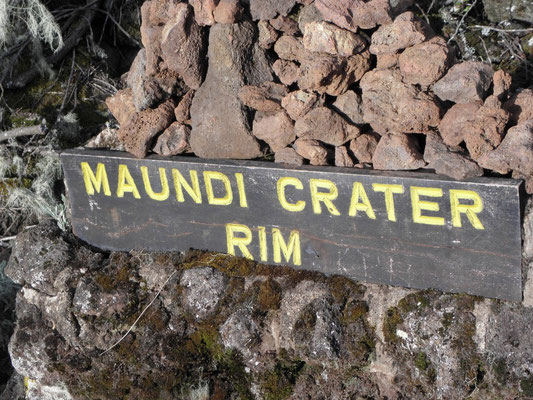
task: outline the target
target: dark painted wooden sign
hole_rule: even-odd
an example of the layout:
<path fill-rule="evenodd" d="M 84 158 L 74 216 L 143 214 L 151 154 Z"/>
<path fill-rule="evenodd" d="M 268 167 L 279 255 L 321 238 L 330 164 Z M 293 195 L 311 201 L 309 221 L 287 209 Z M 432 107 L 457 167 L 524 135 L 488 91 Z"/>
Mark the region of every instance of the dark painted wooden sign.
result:
<path fill-rule="evenodd" d="M 83 240 L 98 247 L 111 250 L 140 249 L 158 251 L 183 250 L 193 248 L 224 252 L 271 264 L 281 264 L 333 274 L 341 274 L 357 280 L 417 288 L 430 288 L 512 300 L 521 300 L 521 239 L 519 193 L 520 182 L 515 180 L 480 178 L 462 182 L 433 174 L 388 172 L 326 167 L 292 167 L 266 162 L 213 161 L 186 157 L 136 159 L 126 153 L 72 150 L 61 155 L 71 202 L 73 230 Z"/>

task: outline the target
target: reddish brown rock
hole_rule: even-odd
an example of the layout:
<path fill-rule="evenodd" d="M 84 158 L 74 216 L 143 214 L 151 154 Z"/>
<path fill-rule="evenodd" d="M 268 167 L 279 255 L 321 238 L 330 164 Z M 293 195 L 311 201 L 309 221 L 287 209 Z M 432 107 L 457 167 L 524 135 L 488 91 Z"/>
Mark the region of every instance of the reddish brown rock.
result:
<path fill-rule="evenodd" d="M 287 35 L 291 35 L 293 36 L 299 34 L 299 30 L 298 23 L 294 19 L 281 15 L 269 21 L 271 26 L 278 31 L 282 32 Z"/>
<path fill-rule="evenodd" d="M 141 17 L 142 21 L 140 30 L 141 36 L 141 40 L 145 49 L 145 57 L 144 61 L 145 65 L 145 73 L 148 75 L 152 75 L 156 73 L 158 69 L 158 63 L 161 53 L 161 49 L 160 45 L 161 41 L 161 34 L 163 27 L 163 23 L 157 20 L 153 21 L 153 16 L 158 16 L 159 12 L 153 12 L 154 6 L 157 2 L 153 0 L 150 0 L 143 3 L 141 7 Z"/>
<path fill-rule="evenodd" d="M 423 86 L 430 86 L 442 77 L 452 63 L 452 55 L 448 47 L 446 40 L 439 36 L 437 36 L 427 41 L 406 49 L 399 57 L 399 67 L 405 82 L 413 84 L 419 84 Z"/>
<path fill-rule="evenodd" d="M 449 109 L 443 117 L 438 127 L 440 133 L 445 144 L 452 146 L 457 146 L 464 141 L 466 133 L 474 128 L 476 124 L 478 111 L 482 104 L 472 103 L 468 104 L 456 104 Z"/>
<path fill-rule="evenodd" d="M 380 139 L 379 135 L 372 133 L 367 134 L 363 134 L 356 138 L 351 141 L 349 147 L 351 151 L 357 159 L 358 163 L 371 163 L 374 152 Z"/>
<path fill-rule="evenodd" d="M 296 0 L 249 0 L 250 12 L 254 21 L 259 20 L 267 20 L 275 18 L 278 15 L 287 16 L 296 3 Z"/>
<path fill-rule="evenodd" d="M 133 116 L 137 111 L 134 104 L 133 91 L 129 88 L 118 91 L 114 96 L 108 97 L 105 101 L 107 106 L 112 114 L 121 126 L 127 123 Z"/>
<path fill-rule="evenodd" d="M 144 158 L 149 148 L 154 137 L 168 127 L 174 121 L 174 109 L 176 105 L 173 100 L 167 100 L 158 107 L 154 109 L 147 109 L 137 113 L 133 117 L 130 121 L 121 127 L 118 134 L 119 139 L 125 146 L 126 150 L 138 158 Z"/>
<path fill-rule="evenodd" d="M 272 82 L 266 82 L 259 86 L 243 86 L 239 91 L 239 98 L 245 105 L 256 110 L 264 112 L 272 112 L 281 110 L 281 99 L 288 94 L 287 88 L 283 85 Z"/>
<path fill-rule="evenodd" d="M 189 90 L 181 99 L 175 109 L 175 115 L 176 121 L 182 124 L 186 122 L 190 119 L 190 109 L 195 92 L 194 90 Z"/>
<path fill-rule="evenodd" d="M 338 96 L 345 92 L 350 85 L 358 81 L 370 68 L 370 59 L 368 51 L 349 57 L 344 57 L 332 55 L 325 53 L 311 53 L 311 55 L 301 59 L 301 75 L 298 81 L 300 89 L 307 90 L 314 90 L 320 93 L 326 93 L 333 96 Z"/>
<path fill-rule="evenodd" d="M 283 84 L 289 86 L 297 81 L 299 77 L 300 73 L 300 68 L 295 62 L 284 60 L 279 59 L 274 62 L 273 67 L 274 72 L 278 77 Z"/>
<path fill-rule="evenodd" d="M 178 73 L 189 87 L 195 89 L 199 88 L 203 80 L 205 69 L 204 55 L 205 49 L 205 42 L 201 29 L 194 19 L 193 10 L 187 3 L 181 3 L 176 6 L 176 14 L 164 26 L 161 35 L 161 56 L 166 65 L 169 69 Z"/>
<path fill-rule="evenodd" d="M 382 137 L 375 150 L 372 160 L 374 169 L 385 170 L 414 170 L 425 167 L 425 163 L 418 149 L 418 146 L 413 136 L 402 134 L 389 134 Z"/>
<path fill-rule="evenodd" d="M 370 52 L 377 55 L 382 54 L 391 54 L 423 42 L 434 34 L 428 24 L 418 18 L 411 12 L 405 12 L 397 17 L 392 24 L 384 25 L 379 28 L 372 36 L 370 48 Z"/>
<path fill-rule="evenodd" d="M 376 68 L 381 70 L 384 69 L 390 69 L 394 67 L 398 64 L 399 58 L 400 55 L 396 53 L 392 54 L 381 54 L 377 55 L 376 60 L 377 58 Z"/>
<path fill-rule="evenodd" d="M 185 152 L 190 151 L 189 143 L 190 129 L 188 126 L 175 122 L 167 128 L 164 131 L 157 139 L 156 144 L 154 145 L 152 150 L 156 153 L 163 156 L 168 156 L 177 155 Z"/>
<path fill-rule="evenodd" d="M 460 147 L 447 146 L 438 134 L 432 132 L 427 134 L 426 139 L 426 143 L 424 153 L 424 160 L 428 163 L 427 167 L 436 171 L 435 173 L 447 175 L 455 179 L 460 180 L 483 175 L 483 169 L 480 167 L 465 154 L 464 150 Z"/>
<path fill-rule="evenodd" d="M 322 15 L 324 20 L 331 22 L 340 27 L 346 29 L 356 32 L 358 27 L 365 29 L 372 29 L 377 25 L 388 24 L 392 21 L 389 0 L 373 0 L 366 2 L 362 0 L 316 0 L 315 5 Z"/>
<path fill-rule="evenodd" d="M 266 49 L 270 49 L 278 39 L 280 35 L 270 24 L 268 21 L 259 21 L 257 25 L 259 32 L 258 43 L 261 48 Z"/>
<path fill-rule="evenodd" d="M 317 52 L 323 52 L 345 56 L 353 55 L 362 52 L 366 47 L 366 42 L 362 37 L 350 31 L 338 27 L 330 23 L 323 21 L 311 22 L 306 25 L 303 38 L 303 45 L 308 51 Z"/>
<path fill-rule="evenodd" d="M 300 166 L 304 164 L 304 158 L 297 153 L 294 149 L 290 147 L 286 147 L 277 151 L 275 154 L 275 163 L 282 163 Z"/>
<path fill-rule="evenodd" d="M 323 104 L 323 97 L 318 95 L 314 92 L 299 90 L 290 93 L 282 99 L 281 103 L 283 108 L 287 111 L 288 115 L 295 121 L 301 118 L 307 114 L 310 110 Z"/>
<path fill-rule="evenodd" d="M 504 109 L 510 113 L 510 117 L 509 122 L 513 125 L 520 124 L 528 120 L 533 119 L 533 90 L 529 89 L 522 89 L 510 96 L 509 100 L 504 103 Z"/>
<path fill-rule="evenodd" d="M 327 165 L 328 151 L 316 140 L 299 138 L 294 142 L 293 147 L 296 152 L 305 159 L 309 160 L 310 164 L 315 165 Z"/>
<path fill-rule="evenodd" d="M 307 5 L 301 9 L 298 18 L 298 24 L 300 32 L 305 32 L 305 28 L 307 24 L 313 22 L 322 21 L 323 17 L 316 7 L 314 2 L 308 5 Z"/>
<path fill-rule="evenodd" d="M 437 126 L 440 120 L 440 109 L 433 95 L 422 91 L 415 86 L 403 82 L 400 73 L 394 70 L 372 70 L 364 75 L 361 80 L 364 120 L 371 125 L 376 132 L 383 134 L 389 132 L 420 133 L 425 133 Z"/>
<path fill-rule="evenodd" d="M 444 77 L 434 84 L 433 89 L 434 93 L 441 99 L 463 104 L 468 103 L 473 103 L 477 101 L 483 101 L 492 83 L 493 71 L 491 67 L 485 63 L 472 61 L 465 61 L 451 67 Z"/>
<path fill-rule="evenodd" d="M 362 104 L 362 100 L 360 96 L 352 90 L 348 90 L 343 94 L 337 97 L 337 98 L 331 107 L 338 112 L 349 122 L 353 124 L 360 125 L 365 123 L 363 116 Z"/>
<path fill-rule="evenodd" d="M 510 74 L 502 70 L 499 70 L 494 73 L 493 78 L 493 95 L 497 97 L 501 101 L 506 99 L 510 88 L 512 83 L 512 78 Z"/>
<path fill-rule="evenodd" d="M 292 36 L 284 35 L 279 38 L 276 42 L 274 46 L 274 51 L 277 53 L 278 57 L 284 60 L 295 61 L 299 61 L 305 55 L 305 50 L 302 43 L 302 39 Z"/>
<path fill-rule="evenodd" d="M 354 167 L 354 163 L 350 156 L 346 147 L 344 146 L 338 146 L 336 147 L 335 148 L 335 166 L 342 167 Z"/>
<path fill-rule="evenodd" d="M 296 138 L 293 121 L 289 117 L 285 111 L 281 110 L 272 114 L 268 113 L 263 113 L 257 112 L 253 124 L 253 133 L 255 137 L 262 140 L 267 143 L 274 152 L 276 152 L 286 147 L 293 142 Z"/>
<path fill-rule="evenodd" d="M 230 24 L 238 22 L 241 18 L 243 10 L 239 0 L 220 0 L 213 13 L 214 18 L 217 23 Z"/>
<path fill-rule="evenodd" d="M 485 153 L 478 161 L 479 165 L 485 168 L 490 169 L 499 173 L 505 174 L 513 169 L 513 176 L 526 179 L 526 189 L 529 194 L 533 193 L 533 120 L 528 120 L 509 129 L 505 137 L 501 143 L 495 150 Z"/>
<path fill-rule="evenodd" d="M 326 107 L 317 107 L 308 112 L 305 116 L 295 122 L 295 129 L 296 135 L 300 138 L 313 139 L 336 146 L 339 146 L 360 135 L 360 129 L 356 126 L 350 124 L 339 115 L 332 110 Z"/>
<path fill-rule="evenodd" d="M 215 22 L 214 12 L 220 0 L 189 0 L 189 3 L 193 6 L 195 19 L 198 25 L 203 26 L 212 26 Z"/>

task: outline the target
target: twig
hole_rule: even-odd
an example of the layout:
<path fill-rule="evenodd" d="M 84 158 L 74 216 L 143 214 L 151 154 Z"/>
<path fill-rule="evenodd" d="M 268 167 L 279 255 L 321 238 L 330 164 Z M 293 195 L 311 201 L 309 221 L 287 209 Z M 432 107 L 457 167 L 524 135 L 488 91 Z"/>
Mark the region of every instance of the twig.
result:
<path fill-rule="evenodd" d="M 529 32 L 533 31 L 533 28 L 512 29 L 507 29 L 497 28 L 489 26 L 479 25 L 473 25 L 468 27 L 468 28 L 486 30 L 492 30 L 492 31 L 509 33 L 516 32 Z"/>
<path fill-rule="evenodd" d="M 482 36 L 480 35 L 478 35 L 478 36 L 481 41 L 486 54 L 488 63 L 491 64 L 492 62 L 492 60 L 490 56 L 484 40 Z"/>
<path fill-rule="evenodd" d="M 158 297 L 166 285 L 175 274 L 176 274 L 177 270 L 174 270 L 163 284 L 149 304 L 146 306 L 138 317 L 123 336 L 116 342 L 110 347 L 98 355 L 101 356 L 105 354 L 111 350 L 123 341 L 132 330 L 144 314 L 148 309 L 154 302 Z"/>
<path fill-rule="evenodd" d="M 108 11 L 100 9 L 98 9 L 98 11 L 105 14 L 107 19 L 108 17 L 125 36 L 137 46 L 142 48 L 142 44 L 137 40 L 130 35 L 115 19 Z"/>
<path fill-rule="evenodd" d="M 474 7 L 477 3 L 477 0 L 474 0 L 472 4 L 469 7 L 467 11 L 463 14 L 461 19 L 458 24 L 455 31 L 452 36 L 448 39 L 448 43 L 450 43 L 455 37 L 458 33 L 466 17 L 469 13 Z"/>
<path fill-rule="evenodd" d="M 45 120 L 39 125 L 24 127 L 15 128 L 4 132 L 0 132 L 0 142 L 4 141 L 8 139 L 13 138 L 24 136 L 41 135 L 45 134 L 47 131 L 46 125 L 46 121 Z"/>
<path fill-rule="evenodd" d="M 5 242 L 10 241 L 16 239 L 16 235 L 14 236 L 12 236 L 0 238 L 0 242 Z"/>
<path fill-rule="evenodd" d="M 429 24 L 430 23 L 429 18 L 425 11 L 422 9 L 418 3 L 415 3 L 416 6 L 420 11 L 424 17 L 426 21 Z"/>

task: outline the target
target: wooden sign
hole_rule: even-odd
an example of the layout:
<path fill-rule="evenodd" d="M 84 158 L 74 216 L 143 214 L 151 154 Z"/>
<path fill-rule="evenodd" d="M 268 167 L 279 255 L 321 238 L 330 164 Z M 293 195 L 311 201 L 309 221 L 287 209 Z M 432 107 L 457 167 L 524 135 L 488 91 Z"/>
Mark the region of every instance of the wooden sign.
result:
<path fill-rule="evenodd" d="M 327 167 L 293 167 L 265 162 L 241 161 L 214 161 L 188 157 L 136 159 L 126 153 L 82 150 L 71 150 L 61 154 L 72 211 L 72 221 L 74 233 L 90 244 L 109 250 L 132 250 L 169 251 L 193 248 L 224 252 L 270 264 L 280 264 L 332 274 L 340 274 L 357 280 L 417 288 L 431 288 L 511 300 L 521 300 L 521 229 L 519 192 L 520 180 L 480 178 L 467 181 L 457 181 L 434 174 L 389 172 Z"/>

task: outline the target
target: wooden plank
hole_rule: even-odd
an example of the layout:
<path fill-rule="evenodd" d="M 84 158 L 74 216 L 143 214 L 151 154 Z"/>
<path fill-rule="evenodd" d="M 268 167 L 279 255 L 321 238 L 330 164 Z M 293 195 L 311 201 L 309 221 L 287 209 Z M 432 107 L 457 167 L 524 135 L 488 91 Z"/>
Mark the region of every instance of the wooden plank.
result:
<path fill-rule="evenodd" d="M 431 288 L 517 301 L 522 299 L 521 262 L 520 180 L 480 178 L 459 182 L 436 174 L 391 172 L 325 167 L 292 167 L 266 162 L 205 160 L 189 157 L 136 159 L 125 153 L 88 150 L 71 150 L 61 154 L 71 204 L 74 234 L 93 245 L 110 250 L 132 250 L 168 251 L 195 248 L 229 253 L 276 265 L 280 264 L 346 276 L 357 280 L 417 288 Z"/>

